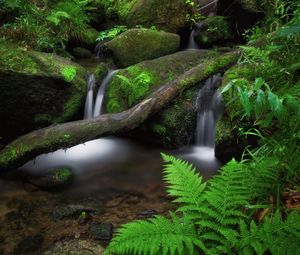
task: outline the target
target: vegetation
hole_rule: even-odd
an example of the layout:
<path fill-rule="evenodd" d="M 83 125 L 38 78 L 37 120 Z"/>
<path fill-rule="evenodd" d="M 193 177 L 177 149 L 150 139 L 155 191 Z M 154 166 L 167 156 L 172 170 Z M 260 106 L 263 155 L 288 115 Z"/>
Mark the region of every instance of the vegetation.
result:
<path fill-rule="evenodd" d="M 241 47 L 242 55 L 238 64 L 227 72 L 222 92 L 227 100 L 228 115 L 241 124 L 239 128 L 241 134 L 256 136 L 259 141 L 259 147 L 245 150 L 244 158 L 239 162 L 234 159 L 222 167 L 218 175 L 204 183 L 197 170 L 187 163 L 171 156 L 163 155 L 165 161 L 164 178 L 168 185 L 167 193 L 175 198 L 173 202 L 179 204 L 177 212 L 170 212 L 170 218 L 157 216 L 146 221 L 138 221 L 126 224 L 121 228 L 106 250 L 106 254 L 249 254 L 300 254 L 300 221 L 299 205 L 293 205 L 285 196 L 295 191 L 300 198 L 300 131 L 299 61 L 300 57 L 299 47 L 300 25 L 299 14 L 300 6 L 298 0 L 289 5 L 286 1 L 264 1 L 265 19 L 247 34 L 249 44 Z M 255 128 L 244 131 L 245 123 Z M 271 2 L 270 8 L 265 7 Z"/>

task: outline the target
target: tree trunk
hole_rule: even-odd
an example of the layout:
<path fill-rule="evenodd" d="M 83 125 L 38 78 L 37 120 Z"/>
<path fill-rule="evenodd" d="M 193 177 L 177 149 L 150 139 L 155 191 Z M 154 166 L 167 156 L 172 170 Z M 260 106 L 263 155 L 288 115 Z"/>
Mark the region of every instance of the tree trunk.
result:
<path fill-rule="evenodd" d="M 134 129 L 143 122 L 151 115 L 157 112 L 165 106 L 180 93 L 184 90 L 196 84 L 217 72 L 225 71 L 227 68 L 236 63 L 239 53 L 237 50 L 220 56 L 213 59 L 205 61 L 181 75 L 176 79 L 168 83 L 154 92 L 148 97 L 133 107 L 121 113 L 109 114 L 105 114 L 93 119 L 69 122 L 64 124 L 53 125 L 39 130 L 34 131 L 19 138 L 7 145 L 0 153 L 0 170 L 5 170 L 22 166 L 26 162 L 43 153 L 53 152 L 58 149 L 66 148 L 104 136 L 128 131 Z"/>

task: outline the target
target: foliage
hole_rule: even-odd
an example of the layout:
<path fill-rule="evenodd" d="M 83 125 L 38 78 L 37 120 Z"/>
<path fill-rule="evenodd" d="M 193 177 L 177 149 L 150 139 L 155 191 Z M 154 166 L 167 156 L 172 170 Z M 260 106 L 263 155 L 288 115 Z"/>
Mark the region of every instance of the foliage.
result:
<path fill-rule="evenodd" d="M 120 34 L 126 31 L 127 29 L 127 27 L 125 26 L 114 26 L 114 27 L 104 31 L 100 32 L 99 37 L 98 35 L 97 41 L 103 41 L 107 39 L 109 39 L 110 40 L 114 38 Z"/>
<path fill-rule="evenodd" d="M 9 0 L 4 2 L 7 11 L 13 11 L 13 19 L 3 25 L 0 30 L 0 36 L 6 39 L 11 39 L 20 43 L 27 47 L 43 51 L 59 51 L 58 49 L 65 47 L 65 43 L 70 40 L 83 40 L 84 31 L 88 28 L 89 17 L 88 13 L 89 7 L 88 8 L 89 0 L 77 0 L 65 1 L 67 0 L 54 1 L 50 3 L 46 1 Z"/>
<path fill-rule="evenodd" d="M 187 163 L 171 156 L 163 155 L 166 165 L 164 171 L 164 178 L 168 185 L 168 193 L 175 198 L 174 202 L 180 203 L 177 213 L 181 212 L 183 217 L 179 218 L 175 213 L 170 213 L 171 220 L 161 216 L 145 221 L 138 221 L 124 225 L 108 247 L 104 254 L 195 254 L 201 252 L 205 254 L 264 254 L 268 252 L 275 254 L 295 254 L 294 252 L 299 250 L 298 244 L 300 240 L 299 229 L 300 214 L 293 212 L 286 219 L 282 219 L 279 211 L 267 217 L 259 224 L 250 219 L 250 215 L 259 208 L 268 208 L 268 204 L 263 204 L 263 198 L 267 198 L 280 176 L 276 170 L 278 162 L 269 158 L 239 163 L 233 160 L 223 167 L 219 175 L 205 183 L 193 167 Z M 291 249 L 285 245 L 289 238 L 294 241 Z M 262 204 L 253 203 L 255 199 Z"/>
<path fill-rule="evenodd" d="M 131 80 L 125 76 L 121 75 L 116 75 L 121 81 L 120 85 L 124 92 L 128 94 L 124 95 L 127 99 L 128 101 L 128 105 L 131 106 L 145 94 L 149 89 L 151 78 L 146 72 L 142 72 L 136 77 L 132 80 Z"/>

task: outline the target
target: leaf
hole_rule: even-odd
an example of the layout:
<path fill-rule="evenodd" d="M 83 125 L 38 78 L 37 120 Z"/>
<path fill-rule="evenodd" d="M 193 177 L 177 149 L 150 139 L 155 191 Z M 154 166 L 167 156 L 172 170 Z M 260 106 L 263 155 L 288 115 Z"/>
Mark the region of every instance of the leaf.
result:
<path fill-rule="evenodd" d="M 254 86 L 255 90 L 257 90 L 261 88 L 261 87 L 265 82 L 263 78 L 259 77 L 255 79 Z"/>
<path fill-rule="evenodd" d="M 260 89 L 258 89 L 257 94 L 257 95 L 254 105 L 254 110 L 256 117 L 260 117 L 260 116 L 263 112 L 265 110 L 264 108 L 266 101 L 265 92 Z"/>
<path fill-rule="evenodd" d="M 248 94 L 248 92 L 245 88 L 245 90 L 243 90 L 239 87 L 237 87 L 240 99 L 240 101 L 243 107 L 244 107 L 245 115 L 246 116 L 250 117 L 251 111 L 251 106 Z"/>

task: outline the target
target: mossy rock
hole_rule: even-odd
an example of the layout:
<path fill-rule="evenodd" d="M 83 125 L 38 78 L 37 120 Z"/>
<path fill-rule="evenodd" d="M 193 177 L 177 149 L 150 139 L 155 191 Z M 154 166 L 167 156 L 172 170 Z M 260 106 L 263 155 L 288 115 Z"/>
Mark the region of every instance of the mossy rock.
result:
<path fill-rule="evenodd" d="M 174 79 L 196 65 L 201 63 L 206 59 L 217 55 L 217 53 L 213 51 L 203 50 L 197 50 L 193 51 L 183 51 L 172 54 L 152 60 L 144 61 L 121 70 L 112 78 L 108 87 L 106 105 L 106 110 L 110 113 L 123 111 L 133 106 L 146 97 L 152 92 L 168 82 Z"/>
<path fill-rule="evenodd" d="M 20 135 L 41 127 L 55 123 L 68 121 L 74 119 L 81 110 L 84 103 L 86 91 L 86 72 L 84 68 L 77 64 L 67 59 L 58 56 L 54 54 L 41 53 L 20 48 L 14 45 L 10 45 L 4 41 L 0 41 L 1 54 L 0 55 L 0 99 L 1 103 L 0 112 L 0 116 L 2 123 L 0 126 L 0 135 L 6 143 Z"/>
<path fill-rule="evenodd" d="M 105 1 L 102 1 L 102 8 L 104 8 L 106 13 L 107 19 L 111 20 L 114 22 L 119 22 L 119 24 L 126 25 L 130 27 L 133 27 L 137 25 L 141 25 L 145 27 L 149 27 L 154 26 L 158 29 L 170 32 L 179 32 L 183 29 L 187 27 L 188 23 L 187 16 L 191 14 L 195 11 L 196 4 L 192 5 L 187 4 L 182 0 L 113 0 L 109 0 Z"/>
<path fill-rule="evenodd" d="M 60 168 L 54 169 L 42 175 L 38 176 L 30 176 L 28 179 L 29 182 L 42 189 L 48 190 L 52 190 L 58 188 L 62 188 L 68 185 L 72 182 L 73 178 L 73 173 L 71 169 L 66 167 L 62 167 Z"/>
<path fill-rule="evenodd" d="M 233 38 L 233 33 L 231 32 L 230 25 L 227 21 L 225 17 L 221 16 L 212 16 L 207 18 L 203 21 L 195 25 L 195 39 L 198 44 L 205 47 L 209 47 L 209 46 L 221 44 L 227 41 L 232 38 Z"/>
<path fill-rule="evenodd" d="M 180 37 L 176 34 L 164 32 L 157 31 L 149 29 L 130 29 L 110 41 L 106 44 L 108 48 L 112 53 L 112 55 L 117 65 L 121 67 L 126 67 L 140 62 L 145 60 L 157 58 L 158 57 L 176 52 L 179 48 L 180 44 Z"/>
<path fill-rule="evenodd" d="M 88 58 L 92 57 L 92 54 L 90 50 L 80 47 L 77 47 L 73 49 L 73 56 L 77 58 Z"/>
<path fill-rule="evenodd" d="M 119 112 L 124 111 L 148 96 L 152 92 L 168 82 L 176 78 L 183 73 L 193 67 L 201 63 L 208 58 L 212 58 L 218 54 L 217 52 L 205 50 L 185 51 L 179 52 L 153 60 L 140 63 L 119 71 L 112 79 L 108 87 L 106 103 L 106 108 L 108 112 Z M 151 142 L 168 147 L 173 148 L 179 147 L 194 141 L 194 135 L 196 127 L 196 119 L 197 113 L 195 107 L 195 103 L 198 92 L 202 84 L 198 85 L 185 91 L 175 99 L 171 101 L 169 105 L 155 115 L 136 130 L 134 136 L 141 134 L 141 138 L 151 137 Z M 228 125 L 220 125 L 219 132 L 217 132 L 218 142 L 228 138 L 230 131 Z M 124 77 L 133 83 L 132 84 L 122 81 Z M 121 80 L 118 75 L 123 77 Z M 137 77 L 141 77 L 140 81 Z"/>

